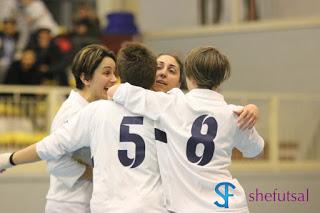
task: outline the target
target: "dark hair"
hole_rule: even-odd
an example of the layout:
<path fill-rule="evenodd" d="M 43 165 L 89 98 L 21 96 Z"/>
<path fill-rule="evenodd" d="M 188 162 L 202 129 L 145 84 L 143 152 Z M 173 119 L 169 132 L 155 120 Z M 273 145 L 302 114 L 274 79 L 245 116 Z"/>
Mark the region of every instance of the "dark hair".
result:
<path fill-rule="evenodd" d="M 216 49 L 212 47 L 199 47 L 201 48 L 196 48 L 190 51 L 186 58 L 185 63 L 186 73 L 187 77 L 192 77 L 196 81 L 198 88 L 204 88 L 209 89 L 216 88 L 224 81 L 229 78 L 231 73 L 230 69 L 230 65 L 228 60 L 226 56 L 222 54 Z"/>
<path fill-rule="evenodd" d="M 51 30 L 48 28 L 43 28 L 45 27 L 37 29 L 35 33 L 37 36 L 41 33 L 43 32 L 47 32 L 47 33 L 51 34 Z"/>
<path fill-rule="evenodd" d="M 84 25 L 85 26 L 88 28 L 92 27 L 91 26 L 91 22 L 89 18 L 81 18 L 79 19 L 75 19 L 73 22 L 74 26 Z"/>
<path fill-rule="evenodd" d="M 157 64 L 156 61 L 156 56 L 147 48 L 141 44 L 133 42 L 126 42 L 118 52 L 117 61 L 117 69 L 119 73 L 122 82 L 127 82 L 133 85 L 142 87 L 146 89 L 150 89 L 153 84 L 154 84 Z"/>
<path fill-rule="evenodd" d="M 179 80 L 180 85 L 180 89 L 187 89 L 186 84 L 186 78 L 184 68 L 183 62 L 182 61 L 177 55 L 165 53 L 161 53 L 156 57 L 159 58 L 161 56 L 166 55 L 170 56 L 175 59 L 179 66 L 180 75 Z"/>
<path fill-rule="evenodd" d="M 116 63 L 116 58 L 114 53 L 106 48 L 105 46 L 94 44 L 86 46 L 79 51 L 77 53 L 74 58 L 71 68 L 73 74 L 75 78 L 76 84 L 76 88 L 81 89 L 83 89 L 84 85 L 80 77 L 83 72 L 85 79 L 90 80 L 92 77 L 96 69 L 105 57 L 107 57 L 112 58 Z"/>

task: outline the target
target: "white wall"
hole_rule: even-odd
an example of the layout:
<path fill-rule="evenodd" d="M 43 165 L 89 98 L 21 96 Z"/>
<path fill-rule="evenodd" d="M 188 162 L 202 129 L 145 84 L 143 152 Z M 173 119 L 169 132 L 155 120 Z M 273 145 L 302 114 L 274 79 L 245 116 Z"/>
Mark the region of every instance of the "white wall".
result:
<path fill-rule="evenodd" d="M 268 19 L 287 18 L 310 17 L 317 17 L 319 16 L 320 6 L 320 1 L 318 0 L 257 0 L 258 9 L 263 19 Z"/>
<path fill-rule="evenodd" d="M 185 27 L 189 27 L 196 26 L 198 22 L 197 9 L 197 1 L 193 0 L 160 0 L 140 0 L 140 4 L 138 14 L 138 22 L 143 32 L 144 31 L 160 31 L 163 29 L 171 29 Z"/>
<path fill-rule="evenodd" d="M 142 31 L 160 31 L 163 29 L 171 29 L 193 27 L 199 25 L 198 2 L 197 0 L 144 0 L 140 0 L 139 3 L 137 17 L 138 23 Z M 320 6 L 320 1 L 316 0 L 257 0 L 257 9 L 259 12 L 262 20 L 269 19 L 295 18 L 300 17 L 310 17 L 319 16 Z M 222 23 L 228 23 L 231 19 L 231 5 L 234 0 L 224 0 L 224 4 L 225 6 L 222 11 Z M 239 12 L 240 10 L 240 19 L 244 17 L 243 10 L 243 4 L 240 3 Z"/>
<path fill-rule="evenodd" d="M 247 90 L 261 92 L 287 92 L 292 93 L 296 92 L 315 93 L 320 93 L 319 81 L 320 77 L 320 62 L 319 58 L 320 50 L 320 27 L 313 28 L 268 30 L 263 30 L 256 32 L 236 32 L 228 33 L 208 34 L 190 37 L 189 35 L 169 38 L 164 37 L 152 38 L 145 37 L 145 43 L 157 52 L 166 52 L 179 53 L 184 56 L 192 48 L 204 45 L 212 45 L 216 47 L 228 56 L 232 67 L 232 77 L 225 83 L 225 88 L 229 90 Z"/>
<path fill-rule="evenodd" d="M 106 23 L 105 15 L 113 11 L 125 10 L 132 12 L 136 15 L 136 21 L 142 32 L 147 31 L 160 31 L 164 29 L 171 29 L 192 27 L 200 25 L 199 24 L 198 0 L 97 0 L 97 12 L 104 27 Z M 319 16 L 320 6 L 320 1 L 318 0 L 256 0 L 258 11 L 262 20 L 269 19 L 295 18 L 300 17 L 310 17 Z M 236 0 L 225 0 L 224 1 L 225 6 L 222 11 L 222 23 L 229 23 L 231 20 L 231 6 Z M 239 13 L 240 19 L 244 17 L 243 10 L 244 12 L 243 4 L 241 4 L 242 0 L 237 0 L 240 1 L 239 7 L 240 15 Z M 211 11 L 209 7 L 207 11 Z"/>

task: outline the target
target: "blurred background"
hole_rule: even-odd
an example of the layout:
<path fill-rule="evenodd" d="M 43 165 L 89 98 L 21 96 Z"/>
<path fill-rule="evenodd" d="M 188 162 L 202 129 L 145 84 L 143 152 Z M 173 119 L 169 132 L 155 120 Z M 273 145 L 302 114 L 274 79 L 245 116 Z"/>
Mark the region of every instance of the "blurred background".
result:
<path fill-rule="evenodd" d="M 260 159 L 254 160 L 243 159 L 240 153 L 234 150 L 231 170 L 233 175 L 243 186 L 247 195 L 258 190 L 265 193 L 274 191 L 302 193 L 309 189 L 308 202 L 248 202 L 251 212 L 319 212 L 320 204 L 317 200 L 320 195 L 320 61 L 320 1 L 314 0 L 138 0 L 0 0 L 0 152 L 14 151 L 36 142 L 47 135 L 52 119 L 74 84 L 69 70 L 74 54 L 85 45 L 93 43 L 100 43 L 117 52 L 124 41 L 141 41 L 157 53 L 167 52 L 175 54 L 183 58 L 190 49 L 203 45 L 213 45 L 229 57 L 232 68 L 232 75 L 221 90 L 228 102 L 242 105 L 253 103 L 259 106 L 261 113 L 257 128 L 266 141 L 264 156 Z M 14 168 L 0 176 L 0 212 L 43 212 L 49 181 L 46 165 L 42 162 Z"/>

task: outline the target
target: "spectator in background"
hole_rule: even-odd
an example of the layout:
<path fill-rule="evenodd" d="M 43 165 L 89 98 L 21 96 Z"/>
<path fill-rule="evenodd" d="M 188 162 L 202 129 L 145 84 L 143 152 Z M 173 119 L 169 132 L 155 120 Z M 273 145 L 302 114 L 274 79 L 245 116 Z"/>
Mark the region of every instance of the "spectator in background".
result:
<path fill-rule="evenodd" d="M 15 20 L 15 27 L 19 33 L 19 38 L 17 42 L 16 43 L 15 58 L 20 58 L 23 50 L 28 42 L 29 38 L 29 34 L 28 29 L 25 18 L 23 15 L 22 8 L 19 6 L 21 5 L 19 0 L 0 0 L 0 29 L 2 29 L 1 23 L 2 25 L 4 20 L 11 19 Z M 1 79 L 0 83 L 2 83 Z"/>
<path fill-rule="evenodd" d="M 245 20 L 251 21 L 258 20 L 259 18 L 257 10 L 256 1 L 257 0 L 245 0 L 245 8 L 247 9 L 246 12 Z"/>
<path fill-rule="evenodd" d="M 66 51 L 59 46 L 58 47 L 57 38 L 53 38 L 50 29 L 44 28 L 40 28 L 35 34 L 33 41 L 29 44 L 28 48 L 34 50 L 36 57 L 36 63 L 38 71 L 42 74 L 42 80 L 41 80 L 43 84 L 52 85 L 64 85 L 64 86 L 68 85 L 67 75 L 66 70 L 67 64 L 71 62 L 64 51 Z M 71 47 L 65 50 L 70 51 Z"/>
<path fill-rule="evenodd" d="M 52 76 L 50 72 L 49 73 L 50 65 L 52 62 L 52 58 L 51 54 L 52 54 L 51 50 L 50 45 L 52 38 L 51 32 L 50 29 L 44 28 L 40 28 L 35 34 L 35 39 L 29 44 L 28 48 L 32 49 L 35 52 L 36 56 L 36 61 L 37 67 L 39 72 L 43 73 L 44 81 L 47 80 L 52 80 Z"/>
<path fill-rule="evenodd" d="M 95 35 L 98 35 L 100 32 L 100 22 L 98 17 L 96 13 L 90 5 L 90 4 L 84 2 L 80 4 L 79 5 L 73 20 L 75 21 L 84 19 L 88 20 L 89 24 L 89 32 Z"/>
<path fill-rule="evenodd" d="M 46 28 L 50 29 L 53 34 L 53 35 L 57 35 L 59 33 L 59 29 L 57 24 L 53 18 L 49 10 L 48 10 L 43 2 L 39 0 L 20 0 L 21 3 L 23 7 L 23 11 L 29 27 L 32 33 L 41 28 Z"/>
<path fill-rule="evenodd" d="M 72 73 L 68 73 L 68 68 L 72 61 L 74 55 L 73 46 L 70 36 L 67 34 L 61 34 L 55 37 L 54 37 L 52 41 L 53 53 L 52 55 L 54 55 L 53 62 L 51 65 L 51 70 L 54 74 L 53 73 L 53 78 L 56 82 L 59 85 L 64 86 L 68 86 L 69 84 L 70 79 L 68 79 L 68 76 Z"/>
<path fill-rule="evenodd" d="M 234 0 L 200 0 L 198 5 L 199 9 L 200 17 L 200 23 L 201 25 L 212 24 L 216 24 L 224 22 L 229 22 L 231 21 L 232 11 L 232 4 L 234 4 Z M 258 19 L 258 14 L 256 4 L 256 0 L 241 0 L 239 11 L 241 15 L 240 19 L 244 21 L 253 21 Z M 209 19 L 211 16 L 211 20 Z"/>
<path fill-rule="evenodd" d="M 16 0 L 0 0 L 0 21 L 4 21 L 3 20 L 13 16 L 16 15 L 17 11 L 17 9 L 18 5 Z"/>
<path fill-rule="evenodd" d="M 3 27 L 2 33 L 1 31 L 0 34 L 0 84 L 3 83 L 4 78 L 6 74 L 8 68 L 11 64 L 14 59 L 15 54 L 19 37 L 19 33 L 18 33 L 16 24 L 16 20 L 12 18 L 5 18 L 2 23 Z"/>
<path fill-rule="evenodd" d="M 70 35 L 71 40 L 73 47 L 73 52 L 77 52 L 85 46 L 91 44 L 100 44 L 101 42 L 100 38 L 99 40 L 99 35 L 94 34 L 89 30 L 92 28 L 91 21 L 87 18 L 83 18 L 74 21 L 74 27 L 73 31 Z"/>
<path fill-rule="evenodd" d="M 36 56 L 33 50 L 29 49 L 27 49 L 22 52 L 21 60 L 20 60 L 13 62 L 8 70 L 5 80 L 5 84 L 27 85 L 36 85 L 41 83 L 41 79 L 42 77 L 38 70 L 36 66 Z"/>
<path fill-rule="evenodd" d="M 212 1 L 212 6 L 211 4 L 212 10 L 212 19 L 210 22 L 208 19 L 208 10 L 207 12 L 208 4 L 209 4 L 208 0 L 201 0 L 199 1 L 200 15 L 200 21 L 201 25 L 210 24 L 215 24 L 219 23 L 221 15 L 222 9 L 222 0 L 216 0 Z"/>

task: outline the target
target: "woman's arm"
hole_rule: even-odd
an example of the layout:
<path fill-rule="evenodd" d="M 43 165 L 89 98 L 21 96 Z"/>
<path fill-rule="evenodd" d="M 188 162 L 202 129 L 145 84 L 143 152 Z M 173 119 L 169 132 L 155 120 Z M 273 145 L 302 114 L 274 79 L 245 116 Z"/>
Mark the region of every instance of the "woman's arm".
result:
<path fill-rule="evenodd" d="M 6 153 L 0 154 L 0 171 L 12 167 L 16 165 L 29 163 L 39 161 L 41 160 L 37 153 L 36 148 L 36 144 L 33 144 L 25 148 L 12 153 Z"/>

